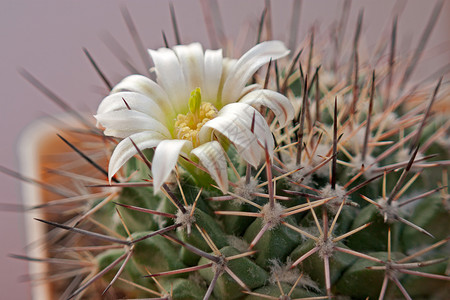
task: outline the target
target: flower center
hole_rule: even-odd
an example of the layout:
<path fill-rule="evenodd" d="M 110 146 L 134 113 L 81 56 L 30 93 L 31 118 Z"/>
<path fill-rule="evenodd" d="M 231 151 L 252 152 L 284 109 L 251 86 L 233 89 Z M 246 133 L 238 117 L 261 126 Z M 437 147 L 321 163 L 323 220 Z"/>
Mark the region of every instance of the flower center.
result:
<path fill-rule="evenodd" d="M 175 126 L 175 132 L 178 139 L 189 140 L 193 143 L 194 147 L 200 146 L 199 145 L 198 133 L 205 123 L 217 116 L 218 111 L 211 103 L 207 102 L 201 102 L 200 90 L 196 89 L 191 93 L 191 97 L 189 101 L 189 105 L 190 111 L 186 114 L 179 114 L 176 119 Z"/>

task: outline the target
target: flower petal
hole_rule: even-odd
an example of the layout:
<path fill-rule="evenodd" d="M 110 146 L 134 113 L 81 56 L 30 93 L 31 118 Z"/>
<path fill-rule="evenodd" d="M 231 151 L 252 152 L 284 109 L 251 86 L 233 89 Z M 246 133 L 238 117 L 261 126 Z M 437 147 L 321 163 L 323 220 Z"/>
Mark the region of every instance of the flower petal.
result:
<path fill-rule="evenodd" d="M 182 70 L 179 60 L 173 50 L 165 48 L 161 48 L 156 51 L 150 49 L 149 52 L 155 65 L 155 69 L 158 84 L 165 90 L 171 103 L 174 108 L 176 113 L 185 113 L 188 109 L 188 101 L 190 93 L 187 86 L 185 77 Z"/>
<path fill-rule="evenodd" d="M 111 183 L 111 179 L 124 164 L 132 157 L 138 153 L 131 141 L 132 140 L 140 150 L 156 147 L 165 137 L 156 132 L 142 132 L 131 135 L 130 137 L 123 140 L 118 144 L 114 150 L 109 162 L 108 173 L 109 180 Z"/>
<path fill-rule="evenodd" d="M 212 141 L 204 144 L 192 150 L 191 153 L 198 157 L 201 163 L 208 171 L 210 175 L 215 181 L 219 186 L 221 190 L 224 194 L 228 191 L 228 186 L 227 163 L 224 151 L 220 143 L 216 141 Z"/>
<path fill-rule="evenodd" d="M 174 109 L 166 93 L 157 83 L 146 77 L 141 75 L 131 75 L 126 77 L 121 81 L 112 89 L 111 94 L 128 91 L 142 94 L 155 101 L 158 105 L 165 113 L 168 117 L 175 114 Z"/>
<path fill-rule="evenodd" d="M 159 133 L 167 138 L 171 138 L 171 135 L 169 131 L 163 124 L 144 113 L 132 110 L 123 110 L 119 111 L 113 111 L 97 115 L 94 116 L 101 125 L 105 127 L 104 134 L 110 136 L 125 138 L 132 134 L 144 131 L 150 131 Z"/>
<path fill-rule="evenodd" d="M 181 65 L 182 70 L 185 78 L 188 90 L 191 91 L 198 87 L 203 91 L 204 75 L 204 58 L 202 46 L 198 43 L 193 43 L 189 45 L 178 45 L 173 47 L 173 49 L 176 54 Z"/>
<path fill-rule="evenodd" d="M 98 108 L 97 114 L 101 114 L 113 111 L 128 110 L 127 104 L 130 109 L 136 111 L 144 113 L 155 119 L 156 119 L 162 123 L 166 123 L 167 121 L 165 115 L 158 104 L 153 100 L 142 94 L 134 92 L 121 92 L 112 94 L 103 99 Z"/>
<path fill-rule="evenodd" d="M 218 131 L 232 142 L 236 147 L 242 158 L 252 165 L 256 167 L 259 163 L 264 154 L 263 148 L 266 144 L 271 157 L 273 154 L 274 141 L 270 130 L 265 120 L 259 112 L 249 105 L 241 103 L 234 103 L 225 106 L 219 113 L 217 117 L 207 122 L 202 128 L 199 134 L 201 141 L 207 140 L 211 133 L 209 129 L 213 129 Z M 250 130 L 254 114 L 255 118 L 255 124 L 253 132 Z"/>
<path fill-rule="evenodd" d="M 206 101 L 216 105 L 221 78 L 222 74 L 222 68 L 223 62 L 222 49 L 216 50 L 209 50 L 209 49 L 205 51 L 204 60 L 204 81 L 202 93 L 202 98 Z"/>
<path fill-rule="evenodd" d="M 185 152 L 189 153 L 192 148 L 192 143 L 186 140 L 165 140 L 161 141 L 155 151 L 152 163 L 153 185 L 155 194 L 157 193 L 162 185 L 167 179 L 171 172 L 175 166 L 178 160 L 179 154 L 185 146 Z"/>
<path fill-rule="evenodd" d="M 245 103 L 254 107 L 258 109 L 261 106 L 265 106 L 273 111 L 279 122 L 281 127 L 286 126 L 287 122 L 291 121 L 294 117 L 294 109 L 290 101 L 283 95 L 277 92 L 270 90 L 264 89 L 253 91 L 242 97 L 239 103 Z"/>
<path fill-rule="evenodd" d="M 243 55 L 237 62 L 230 71 L 224 84 L 222 94 L 222 103 L 224 104 L 237 101 L 239 96 L 246 84 L 253 75 L 261 66 L 270 61 L 270 59 L 275 60 L 285 56 L 290 52 L 281 41 L 266 41 L 255 46 Z"/>

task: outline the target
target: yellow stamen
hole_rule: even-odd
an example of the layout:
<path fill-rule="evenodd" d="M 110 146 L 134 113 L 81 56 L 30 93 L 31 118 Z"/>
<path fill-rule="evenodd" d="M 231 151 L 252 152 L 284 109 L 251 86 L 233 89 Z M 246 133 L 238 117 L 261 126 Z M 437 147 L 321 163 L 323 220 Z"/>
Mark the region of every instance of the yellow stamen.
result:
<path fill-rule="evenodd" d="M 218 111 L 211 103 L 207 102 L 203 102 L 198 106 L 193 104 L 194 112 L 190 111 L 186 115 L 180 114 L 178 115 L 175 124 L 175 132 L 178 139 L 190 140 L 193 143 L 194 147 L 198 146 L 198 134 L 203 125 L 210 120 L 217 116 Z M 197 111 L 194 107 L 198 107 Z M 200 97 L 194 97 L 197 99 Z M 191 102 L 197 102 L 196 100 Z"/>

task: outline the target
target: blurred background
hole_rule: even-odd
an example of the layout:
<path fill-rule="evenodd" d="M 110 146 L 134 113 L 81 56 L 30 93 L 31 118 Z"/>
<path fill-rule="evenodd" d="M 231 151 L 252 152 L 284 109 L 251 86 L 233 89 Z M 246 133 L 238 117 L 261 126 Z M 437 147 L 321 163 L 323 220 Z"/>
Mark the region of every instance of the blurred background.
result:
<path fill-rule="evenodd" d="M 105 44 L 108 34 L 114 37 L 131 56 L 134 63 L 144 72 L 144 67 L 128 31 L 121 13 L 121 8 L 126 5 L 146 48 L 157 48 L 163 45 L 161 30 L 165 31 L 170 46 L 175 44 L 170 17 L 168 1 L 124 1 L 112 0 L 78 1 L 42 0 L 37 1 L 17 0 L 0 2 L 0 87 L 2 92 L 0 103 L 0 165 L 19 171 L 19 160 L 16 154 L 17 140 L 24 128 L 34 120 L 49 115 L 61 113 L 60 109 L 21 77 L 17 69 L 23 68 L 30 72 L 62 98 L 79 111 L 93 113 L 107 91 L 82 51 L 86 47 L 112 83 L 116 83 L 128 73 Z M 398 51 L 415 48 L 437 1 L 412 0 L 408 1 L 367 1 L 353 1 L 350 9 L 345 40 L 351 43 L 359 9 L 365 9 L 360 46 L 369 50 L 374 47 L 384 29 L 391 27 L 393 9 L 396 4 L 406 4 L 398 23 Z M 20 281 L 20 276 L 27 273 L 27 263 L 6 257 L 9 253 L 24 254 L 25 241 L 23 220 L 27 216 L 22 213 L 0 211 L 0 290 L 2 299 L 30 299 L 29 283 Z M 265 5 L 265 0 L 218 0 L 225 34 L 246 50 L 253 44 L 258 22 Z M 415 73 L 416 78 L 425 78 L 450 62 L 450 1 L 446 1 L 428 43 L 427 51 Z M 321 34 L 327 31 L 332 23 L 339 18 L 344 1 L 329 1 L 302 1 L 297 40 L 308 38 L 308 32 L 314 24 Z M 208 49 L 210 45 L 199 0 L 174 0 L 173 3 L 183 44 L 199 40 Z M 293 1 L 271 1 L 272 15 L 273 37 L 287 42 Z M 14 205 L 21 203 L 20 184 L 16 179 L 0 174 L 0 202 Z M 250 28 L 252 40 L 246 40 L 242 33 L 242 28 Z"/>

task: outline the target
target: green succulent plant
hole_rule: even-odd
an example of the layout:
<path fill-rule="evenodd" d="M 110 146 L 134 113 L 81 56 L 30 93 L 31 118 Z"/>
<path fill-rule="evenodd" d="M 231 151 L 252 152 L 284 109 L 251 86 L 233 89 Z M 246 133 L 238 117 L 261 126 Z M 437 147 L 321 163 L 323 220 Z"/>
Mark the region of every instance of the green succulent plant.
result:
<path fill-rule="evenodd" d="M 48 238 L 44 244 L 51 250 L 52 258 L 20 257 L 50 264 L 48 280 L 58 279 L 57 290 L 67 299 L 91 298 L 212 299 L 376 299 L 444 299 L 449 293 L 449 242 L 450 215 L 448 199 L 449 121 L 435 106 L 448 108 L 450 95 L 447 82 L 437 81 L 414 90 L 405 88 L 417 60 L 404 59 L 395 53 L 396 19 L 393 23 L 391 36 L 374 56 L 381 56 L 386 50 L 391 60 L 372 66 L 359 60 L 357 43 L 362 21 L 361 14 L 355 32 L 353 51 L 347 60 L 332 47 L 317 48 L 313 31 L 297 53 L 293 48 L 288 58 L 285 47 L 270 41 L 258 45 L 271 45 L 271 49 L 256 46 L 237 61 L 220 58 L 220 70 L 208 69 L 206 57 L 218 60 L 218 52 L 205 52 L 196 44 L 150 51 L 156 66 L 158 88 L 138 74 L 125 78 L 102 103 L 97 114 L 98 127 L 83 121 L 63 139 L 79 162 L 76 166 L 64 166 L 54 172 L 65 180 L 64 188 L 43 186 L 64 197 L 34 208 L 43 210 L 46 218 L 37 220 L 48 225 Z M 181 69 L 172 74 L 183 74 L 187 82 L 180 102 L 171 87 L 177 85 L 176 78 L 163 75 L 165 69 L 174 69 L 173 58 Z M 199 54 L 205 65 L 204 82 L 195 82 Z M 54 217 L 50 214 L 55 206 L 66 214 Z M 159 92 L 166 93 L 173 111 L 168 108 Z M 156 121 L 139 128 L 142 117 Z M 213 91 L 209 89 L 215 73 L 217 77 Z M 142 95 L 152 99 L 151 105 L 146 102 Z M 438 2 L 434 14 L 443 6 Z M 260 21 L 263 29 L 265 11 Z M 260 30 L 258 40 L 265 38 Z"/>

